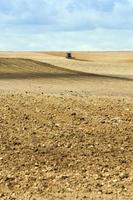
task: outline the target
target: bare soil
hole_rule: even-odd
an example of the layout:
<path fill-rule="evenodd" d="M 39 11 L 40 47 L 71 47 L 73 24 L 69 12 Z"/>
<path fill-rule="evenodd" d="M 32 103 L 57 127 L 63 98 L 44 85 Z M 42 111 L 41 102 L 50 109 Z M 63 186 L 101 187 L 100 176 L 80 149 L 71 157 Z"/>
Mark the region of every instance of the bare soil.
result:
<path fill-rule="evenodd" d="M 0 58 L 0 93 L 13 93 L 11 92 L 19 93 L 23 93 L 27 92 L 34 93 L 58 94 L 63 93 L 70 93 L 71 91 L 75 92 L 79 94 L 100 95 L 115 96 L 132 96 L 133 94 L 132 90 L 133 86 L 133 68 L 119 65 L 116 67 L 110 63 L 111 67 L 106 64 L 105 66 L 96 63 L 95 67 L 83 61 L 68 60 L 64 58 L 49 56 L 47 58 L 47 55 L 40 59 L 40 53 L 38 58 L 33 58 L 31 53 L 31 58 L 25 58 L 30 56 L 26 54 L 21 56 L 23 57 L 19 59 L 17 54 L 16 59 L 14 54 L 10 54 L 9 58 L 3 57 Z M 35 54 L 37 57 L 38 54 Z"/>
<path fill-rule="evenodd" d="M 1 52 L 0 55 L 0 144 L 0 200 L 55 200 L 53 199 L 71 200 L 93 199 L 100 200 L 133 200 L 133 94 L 132 65 L 131 52 L 101 53 L 87 52 L 85 53 L 75 52 L 75 60 L 68 60 L 63 57 L 64 53 L 58 55 L 52 52 Z M 90 54 L 93 61 L 89 62 Z M 108 58 L 101 58 L 100 54 Z"/>
<path fill-rule="evenodd" d="M 133 199 L 133 147 L 133 99 L 128 99 L 83 97 L 47 96 L 42 95 L 37 96 L 9 95 L 0 97 L 1 104 L 0 107 L 0 138 L 1 142 L 0 161 L 0 185 L 1 199 Z"/>

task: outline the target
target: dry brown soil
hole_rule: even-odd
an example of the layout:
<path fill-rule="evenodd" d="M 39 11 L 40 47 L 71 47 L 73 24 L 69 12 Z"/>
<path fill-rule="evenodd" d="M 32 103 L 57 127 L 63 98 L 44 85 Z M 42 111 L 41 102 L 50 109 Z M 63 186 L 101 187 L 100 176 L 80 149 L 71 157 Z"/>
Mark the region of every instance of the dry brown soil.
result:
<path fill-rule="evenodd" d="M 9 53 L 5 54 L 0 53 L 0 92 L 3 93 L 15 92 L 18 93 L 26 92 L 39 93 L 56 93 L 58 94 L 62 92 L 68 93 L 72 91 L 79 93 L 83 93 L 91 95 L 100 95 L 117 96 L 115 95 L 124 96 L 132 96 L 133 80 L 133 67 L 130 65 L 133 63 L 117 63 L 113 64 L 110 60 L 108 63 L 101 64 L 99 60 L 95 64 L 84 61 L 74 60 L 69 60 L 61 57 L 55 56 L 50 56 L 46 54 L 42 53 L 24 53 L 14 54 Z"/>
<path fill-rule="evenodd" d="M 64 53 L 42 52 L 7 52 L 0 52 L 0 115 L 0 200 L 50 200 L 58 199 L 67 200 L 96 200 L 133 200 L 133 97 L 133 82 L 132 77 L 133 73 L 131 56 L 131 52 L 101 53 L 84 53 L 75 52 L 75 60 L 68 60 L 63 57 Z M 87 62 L 90 56 L 93 62 Z M 101 55 L 108 58 L 102 60 Z M 91 66 L 92 63 L 96 64 Z"/>
<path fill-rule="evenodd" d="M 1 142 L 0 163 L 0 185 L 1 199 L 133 199 L 133 146 L 133 103 L 132 99 L 102 98 L 71 96 L 67 97 L 63 96 L 46 96 L 42 95 L 36 96 L 12 95 L 4 96 L 0 97 L 1 104 L 0 107 L 0 138 Z"/>

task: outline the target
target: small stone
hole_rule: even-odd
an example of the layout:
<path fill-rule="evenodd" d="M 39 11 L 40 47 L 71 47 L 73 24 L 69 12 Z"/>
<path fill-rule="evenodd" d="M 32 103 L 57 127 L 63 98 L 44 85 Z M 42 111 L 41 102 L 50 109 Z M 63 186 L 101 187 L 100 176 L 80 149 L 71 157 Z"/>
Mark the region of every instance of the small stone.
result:
<path fill-rule="evenodd" d="M 123 172 L 118 176 L 122 179 L 125 179 L 129 177 L 129 174 L 125 172 Z"/>
<path fill-rule="evenodd" d="M 74 112 L 70 114 L 73 116 L 76 116 L 76 112 Z"/>
<path fill-rule="evenodd" d="M 85 117 L 80 117 L 80 120 L 83 121 L 85 120 Z"/>
<path fill-rule="evenodd" d="M 105 192 L 105 194 L 112 194 L 114 192 L 110 189 L 107 189 Z"/>
<path fill-rule="evenodd" d="M 104 120 L 102 120 L 101 123 L 104 124 L 107 122 Z"/>
<path fill-rule="evenodd" d="M 55 123 L 55 127 L 59 127 L 61 126 L 57 123 L 56 125 Z"/>
<path fill-rule="evenodd" d="M 114 179 L 113 182 L 114 183 L 118 182 L 118 180 L 116 179 Z"/>
<path fill-rule="evenodd" d="M 0 193 L 0 197 L 4 197 L 5 196 L 4 193 Z"/>
<path fill-rule="evenodd" d="M 36 168 L 38 166 L 40 165 L 37 163 L 35 163 Z"/>

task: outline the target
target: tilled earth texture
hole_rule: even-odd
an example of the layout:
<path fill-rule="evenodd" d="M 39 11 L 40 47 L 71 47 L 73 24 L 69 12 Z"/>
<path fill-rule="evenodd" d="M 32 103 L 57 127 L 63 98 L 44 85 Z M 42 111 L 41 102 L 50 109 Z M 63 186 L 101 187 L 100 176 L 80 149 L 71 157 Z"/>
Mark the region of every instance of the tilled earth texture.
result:
<path fill-rule="evenodd" d="M 72 52 L 72 59 L 65 59 L 65 52 L 0 52 L 0 200 L 96 200 L 133 200 L 133 52 Z"/>
<path fill-rule="evenodd" d="M 94 200 L 116 200 L 133 200 L 133 99 L 126 97 L 94 97 L 67 95 L 50 95 L 12 94 L 0 95 L 0 188 L 0 200 L 52 200 L 56 199 L 69 200 L 83 199 Z"/>

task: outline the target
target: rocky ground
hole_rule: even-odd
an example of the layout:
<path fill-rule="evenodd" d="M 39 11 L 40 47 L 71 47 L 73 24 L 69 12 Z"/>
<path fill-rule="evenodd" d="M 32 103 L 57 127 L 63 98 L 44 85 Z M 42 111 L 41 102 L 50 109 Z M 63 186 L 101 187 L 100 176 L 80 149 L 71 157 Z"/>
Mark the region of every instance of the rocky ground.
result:
<path fill-rule="evenodd" d="M 78 96 L 62 94 L 63 95 L 34 95 L 26 94 L 20 95 L 13 94 L 9 95 L 1 95 L 0 98 L 0 185 L 0 200 L 51 200 L 58 199 L 69 200 L 82 199 L 113 200 L 117 199 L 122 200 L 129 200 L 133 199 L 133 99 L 125 97 L 114 98 L 112 97 L 90 97 L 78 95 Z"/>

